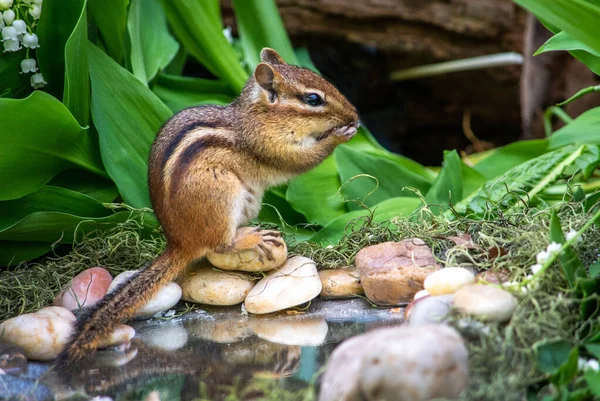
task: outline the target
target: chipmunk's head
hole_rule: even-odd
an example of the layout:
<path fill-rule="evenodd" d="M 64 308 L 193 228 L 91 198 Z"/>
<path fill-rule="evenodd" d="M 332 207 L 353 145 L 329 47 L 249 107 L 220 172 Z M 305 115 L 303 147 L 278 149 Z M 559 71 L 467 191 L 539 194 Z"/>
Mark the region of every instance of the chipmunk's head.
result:
<path fill-rule="evenodd" d="M 258 64 L 246 88 L 251 105 L 262 126 L 269 126 L 271 133 L 277 132 L 278 139 L 301 146 L 311 146 L 334 134 L 338 137 L 340 143 L 350 139 L 356 133 L 359 117 L 356 109 L 332 84 L 308 69 L 288 65 L 274 49 L 264 48 L 260 55 L 262 62 Z"/>

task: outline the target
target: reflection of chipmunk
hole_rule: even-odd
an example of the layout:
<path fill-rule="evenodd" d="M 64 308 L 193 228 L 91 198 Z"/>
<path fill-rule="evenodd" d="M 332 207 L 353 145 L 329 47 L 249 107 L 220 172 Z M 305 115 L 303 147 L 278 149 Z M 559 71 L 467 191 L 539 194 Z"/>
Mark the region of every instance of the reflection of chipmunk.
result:
<path fill-rule="evenodd" d="M 257 230 L 236 230 L 258 215 L 264 191 L 316 166 L 333 151 L 336 146 L 351 139 L 356 133 L 358 116 L 354 107 L 329 83 L 309 70 L 287 65 L 273 49 L 263 49 L 260 63 L 237 99 L 226 107 L 208 106 L 189 108 L 172 117 L 160 131 L 152 147 L 149 162 L 149 187 L 153 208 L 166 234 L 167 250 L 130 280 L 106 296 L 96 305 L 81 313 L 76 333 L 59 358 L 61 364 L 75 361 L 96 348 L 100 342 L 111 334 L 116 324 L 133 316 L 163 285 L 172 280 L 191 262 L 206 255 L 208 251 L 227 252 L 255 249 L 260 253 L 265 253 L 265 239 Z"/>

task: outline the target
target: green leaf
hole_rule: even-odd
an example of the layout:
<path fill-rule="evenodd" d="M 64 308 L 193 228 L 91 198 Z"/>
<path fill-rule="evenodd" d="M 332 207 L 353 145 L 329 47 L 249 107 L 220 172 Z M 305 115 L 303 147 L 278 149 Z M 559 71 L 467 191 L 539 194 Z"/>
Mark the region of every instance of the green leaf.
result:
<path fill-rule="evenodd" d="M 295 50 L 297 61 L 298 59 L 298 65 L 307 68 L 320 75 L 321 75 L 320 72 L 314 64 L 311 58 L 307 48 L 296 48 Z"/>
<path fill-rule="evenodd" d="M 600 128 L 600 107 L 596 107 L 584 112 L 570 123 L 553 133 L 549 141 L 549 148 L 554 149 L 571 144 L 595 144 L 600 145 L 600 136 L 599 132 Z"/>
<path fill-rule="evenodd" d="M 298 60 L 292 46 L 274 0 L 249 1 L 245 0 L 233 0 L 233 4 L 245 58 L 249 68 L 253 70 L 256 65 L 260 62 L 260 51 L 265 47 L 272 48 L 277 51 L 284 60 L 288 63 L 298 65 Z"/>
<path fill-rule="evenodd" d="M 309 241 L 324 245 L 337 243 L 344 235 L 347 226 L 350 221 L 361 217 L 368 216 L 373 212 L 373 222 L 378 223 L 384 222 L 396 217 L 407 216 L 423 205 L 419 198 L 409 197 L 394 197 L 386 200 L 375 206 L 369 210 L 363 209 L 346 213 L 336 218 L 312 236 Z M 353 226 L 354 232 L 361 227 Z M 363 225 L 365 221 L 359 223 Z"/>
<path fill-rule="evenodd" d="M 600 398 L 600 372 L 589 369 L 584 372 L 584 378 L 591 392 L 595 398 Z"/>
<path fill-rule="evenodd" d="M 597 344 L 585 344 L 585 347 L 586 349 L 594 358 L 599 359 L 600 359 L 600 344 L 596 343 Z"/>
<path fill-rule="evenodd" d="M 126 203 L 138 208 L 149 207 L 150 203 L 147 185 L 147 163 L 150 147 L 160 127 L 172 114 L 168 108 L 143 84 L 90 42 L 89 54 L 92 89 L 92 117 L 99 134 L 100 148 L 104 164 L 108 173 L 116 184 Z"/>
<path fill-rule="evenodd" d="M 28 96 L 33 90 L 30 84 L 30 74 L 21 74 L 21 68 L 20 64 L 24 57 L 23 52 L 19 51 L 20 52 L 10 52 L 2 53 L 0 60 L 0 97 L 17 98 L 22 98 Z"/>
<path fill-rule="evenodd" d="M 129 9 L 127 25 L 131 43 L 130 59 L 133 75 L 145 84 L 154 78 L 159 71 L 168 65 L 178 51 L 179 45 L 171 36 L 168 29 L 166 17 L 162 8 L 160 0 L 132 0 Z"/>
<path fill-rule="evenodd" d="M 596 262 L 589 266 L 589 277 L 592 278 L 598 278 L 599 275 L 600 277 L 600 261 L 596 261 Z"/>
<path fill-rule="evenodd" d="M 552 37 L 536 51 L 535 55 L 550 51 L 569 51 L 570 54 L 582 62 L 595 73 L 600 75 L 600 53 L 587 45 L 573 38 L 566 31 L 561 31 Z"/>
<path fill-rule="evenodd" d="M 187 77 L 182 77 L 163 74 L 159 74 L 157 81 L 151 90 L 174 112 L 178 112 L 185 108 L 195 106 L 207 104 L 214 104 L 225 105 L 229 103 L 235 98 L 227 84 L 221 81 Z"/>
<path fill-rule="evenodd" d="M 286 192 L 286 199 L 295 210 L 303 214 L 309 223 L 316 223 L 320 225 L 325 225 L 333 219 L 344 214 L 346 209 L 341 196 L 337 193 L 341 185 L 334 157 L 330 156 L 323 161 L 319 166 L 293 179 L 290 183 Z"/>
<path fill-rule="evenodd" d="M 171 27 L 177 39 L 181 42 L 188 52 L 207 68 L 214 75 L 220 77 L 237 93 L 242 89 L 248 77 L 247 73 L 242 67 L 233 48 L 223 34 L 221 21 L 215 13 L 215 7 L 218 7 L 218 1 L 214 0 L 163 0 L 162 3 Z"/>
<path fill-rule="evenodd" d="M 118 63 L 122 63 L 124 56 L 124 45 L 127 17 L 127 7 L 130 0 L 88 0 L 88 8 L 91 17 L 98 27 L 108 54 Z"/>
<path fill-rule="evenodd" d="M 502 174 L 520 164 L 528 161 L 543 154 L 547 151 L 548 144 L 548 140 L 544 139 L 540 140 L 536 140 L 518 141 L 502 147 L 497 148 L 490 152 L 488 156 L 476 163 L 472 168 L 489 180 Z"/>
<path fill-rule="evenodd" d="M 600 38 L 597 34 L 597 25 L 600 18 L 600 7 L 585 0 L 554 0 L 550 2 L 546 1 L 532 0 L 515 0 L 516 3 L 527 9 L 539 18 L 544 20 L 551 24 L 557 28 L 566 32 L 573 38 L 583 43 L 588 46 L 596 52 L 600 52 Z"/>
<path fill-rule="evenodd" d="M 49 0 L 43 3 L 43 11 L 40 17 L 37 29 L 37 35 L 39 39 L 39 47 L 36 51 L 36 56 L 40 71 L 43 75 L 47 83 L 45 90 L 59 99 L 63 98 L 65 75 L 65 47 L 83 13 L 83 9 L 85 6 L 85 0 Z M 80 31 L 75 35 L 78 37 L 82 31 Z M 76 43 L 76 38 L 72 45 Z"/>
<path fill-rule="evenodd" d="M 572 289 L 575 285 L 577 277 L 587 277 L 585 267 L 571 246 L 563 247 L 559 259 L 568 283 Z M 562 230 L 561 224 L 556 211 L 553 211 L 550 224 L 550 240 L 563 245 L 566 241 Z"/>
<path fill-rule="evenodd" d="M 74 191 L 95 199 L 102 203 L 107 203 L 112 202 L 118 197 L 118 190 L 112 180 L 100 177 L 82 170 L 69 169 L 60 173 L 47 183 L 48 186 L 53 186 L 60 187 Z"/>
<path fill-rule="evenodd" d="M 453 151 L 445 151 L 443 165 L 436 179 L 432 184 L 431 187 L 425 196 L 425 199 L 429 205 L 447 205 L 455 203 L 459 201 L 463 198 L 463 184 L 461 175 L 461 162 L 460 157 L 454 149 Z M 441 209 L 439 206 L 433 206 L 432 209 L 434 212 L 439 213 Z"/>
<path fill-rule="evenodd" d="M 400 158 L 382 157 L 381 152 L 359 151 L 348 145 L 340 145 L 334 153 L 335 158 L 343 188 L 343 193 L 350 199 L 356 199 L 368 206 L 373 206 L 389 198 L 404 196 L 415 196 L 409 191 L 404 190 L 405 186 L 415 188 L 425 194 L 431 186 L 431 181 L 420 168 L 415 168 L 415 162 Z M 351 202 L 350 207 L 356 209 L 360 207 Z"/>
<path fill-rule="evenodd" d="M 572 344 L 564 340 L 558 340 L 554 341 L 547 341 L 539 342 L 534 345 L 534 349 L 536 356 L 536 365 L 539 371 L 548 374 L 553 374 L 557 372 L 563 364 L 567 363 L 573 348 Z"/>
<path fill-rule="evenodd" d="M 600 278 L 579 278 L 576 282 L 576 291 L 579 298 L 588 298 L 581 302 L 580 309 L 580 317 L 583 322 L 592 316 L 597 316 L 600 311 L 600 301 L 598 301 L 598 295 L 600 295 Z"/>
<path fill-rule="evenodd" d="M 261 210 L 258 218 L 260 221 L 264 221 L 274 223 L 284 227 L 290 225 L 306 224 L 306 220 L 304 216 L 292 208 L 286 199 L 285 194 L 285 190 L 281 188 L 275 188 L 266 192 L 265 196 L 263 197 Z"/>
<path fill-rule="evenodd" d="M 0 161 L 0 200 L 15 199 L 38 190 L 49 180 L 58 173 L 68 168 L 78 167 L 102 176 L 106 176 L 100 158 L 97 145 L 86 130 L 82 129 L 71 114 L 62 103 L 50 95 L 38 90 L 25 99 L 0 99 Z"/>
<path fill-rule="evenodd" d="M 69 37 L 65 45 L 64 55 L 65 59 L 63 102 L 77 120 L 81 126 L 87 126 L 89 122 L 90 110 L 90 89 L 87 52 L 87 15 L 84 1 L 79 18 L 72 33 Z"/>

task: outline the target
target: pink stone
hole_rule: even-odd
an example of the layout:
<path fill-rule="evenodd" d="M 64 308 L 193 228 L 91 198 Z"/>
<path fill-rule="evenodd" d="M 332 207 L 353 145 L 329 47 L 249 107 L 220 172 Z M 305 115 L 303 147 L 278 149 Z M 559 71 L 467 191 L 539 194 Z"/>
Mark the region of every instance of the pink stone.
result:
<path fill-rule="evenodd" d="M 70 286 L 56 297 L 53 304 L 56 306 L 61 306 L 71 310 L 77 309 L 83 306 L 90 306 L 96 304 L 107 292 L 108 288 L 112 281 L 112 276 L 107 270 L 101 267 L 93 267 L 80 273 L 72 279 Z"/>

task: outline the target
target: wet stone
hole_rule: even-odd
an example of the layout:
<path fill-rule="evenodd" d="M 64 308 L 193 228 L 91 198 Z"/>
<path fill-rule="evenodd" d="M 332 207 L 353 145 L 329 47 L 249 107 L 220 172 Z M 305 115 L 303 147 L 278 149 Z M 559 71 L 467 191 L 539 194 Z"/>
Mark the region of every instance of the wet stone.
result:
<path fill-rule="evenodd" d="M 459 267 L 447 267 L 429 275 L 424 282 L 424 286 L 430 295 L 437 295 L 452 294 L 462 287 L 469 284 L 473 284 L 475 280 L 475 276 L 470 270 Z"/>
<path fill-rule="evenodd" d="M 451 311 L 453 302 L 454 294 L 445 294 L 447 295 L 429 296 L 422 297 L 410 303 L 405 309 L 405 318 L 411 326 L 435 323 L 439 323 L 445 321 Z"/>
<path fill-rule="evenodd" d="M 502 322 L 510 320 L 518 304 L 517 300 L 512 294 L 505 290 L 493 286 L 480 284 L 472 284 L 460 288 L 454 295 L 454 308 L 461 313 L 467 315 L 489 322 Z"/>
<path fill-rule="evenodd" d="M 97 303 L 107 292 L 112 280 L 111 274 L 105 269 L 101 267 L 93 267 L 82 272 L 74 277 L 68 287 L 55 298 L 53 305 L 65 307 L 70 310 L 74 310 L 84 306 L 91 306 Z"/>
<path fill-rule="evenodd" d="M 242 303 L 255 284 L 254 280 L 246 275 L 239 273 L 221 271 L 209 266 L 204 266 L 197 269 L 185 273 L 179 281 L 182 291 L 182 299 L 187 301 L 211 305 L 228 306 Z"/>
<path fill-rule="evenodd" d="M 25 351 L 20 347 L 10 344 L 0 342 L 0 370 L 6 374 L 15 375 L 21 375 L 27 371 L 27 359 L 25 355 Z"/>
<path fill-rule="evenodd" d="M 308 346 L 317 346 L 323 344 L 327 336 L 328 330 L 328 324 L 324 318 L 285 319 L 279 318 L 255 318 L 250 321 L 252 330 L 258 337 L 274 343 L 289 345 Z"/>
<path fill-rule="evenodd" d="M 431 250 L 422 240 L 415 238 L 396 242 L 388 242 L 363 248 L 356 256 L 356 265 L 360 275 L 360 279 L 366 295 L 369 300 L 380 305 L 395 305 L 410 302 L 418 291 L 423 290 L 423 283 L 426 277 L 439 269 Z"/>
<path fill-rule="evenodd" d="M 350 297 L 364 294 L 363 288 L 360 282 L 360 277 L 356 268 L 342 268 L 338 269 L 323 270 L 318 273 L 322 284 L 322 289 L 320 296 L 324 298 L 339 298 Z"/>

